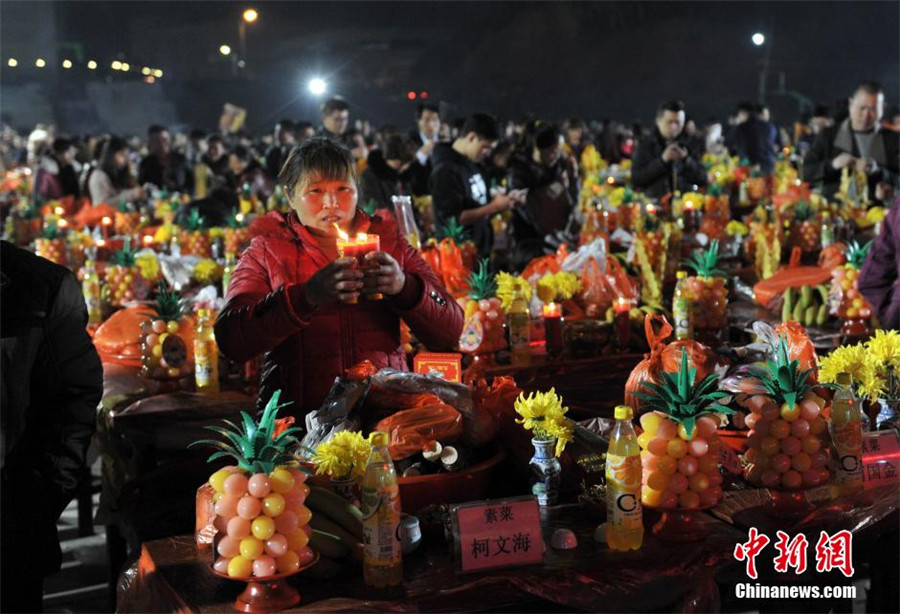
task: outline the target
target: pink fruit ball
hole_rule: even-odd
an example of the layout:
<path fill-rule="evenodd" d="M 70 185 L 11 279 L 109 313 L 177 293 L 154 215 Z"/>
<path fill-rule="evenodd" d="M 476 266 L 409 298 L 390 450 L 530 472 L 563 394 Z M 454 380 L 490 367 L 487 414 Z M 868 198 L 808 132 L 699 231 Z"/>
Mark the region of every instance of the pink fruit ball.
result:
<path fill-rule="evenodd" d="M 296 530 L 299 526 L 299 520 L 297 516 L 293 511 L 286 509 L 283 513 L 274 519 L 275 521 L 276 532 L 280 534 L 287 535 Z"/>
<path fill-rule="evenodd" d="M 799 488 L 802 484 L 802 475 L 798 472 L 794 470 L 789 470 L 781 475 L 781 482 L 784 487 L 790 489 Z"/>
<path fill-rule="evenodd" d="M 751 413 L 746 416 L 744 420 L 747 429 L 752 429 L 756 428 L 757 423 L 760 419 L 759 415 Z"/>
<path fill-rule="evenodd" d="M 793 456 L 801 451 L 801 443 L 799 439 L 793 436 L 788 436 L 781 440 L 781 450 L 789 456 Z"/>
<path fill-rule="evenodd" d="M 772 422 L 768 420 L 762 419 L 758 419 L 755 425 L 755 431 L 761 436 L 766 436 L 770 435 L 770 430 Z"/>
<path fill-rule="evenodd" d="M 700 505 L 703 507 L 708 507 L 715 506 L 719 501 L 721 497 L 721 490 L 714 487 L 710 487 L 700 493 Z"/>
<path fill-rule="evenodd" d="M 667 440 L 671 439 L 677 435 L 677 425 L 672 421 L 667 419 L 661 421 L 657 430 L 656 437 L 662 439 Z"/>
<path fill-rule="evenodd" d="M 700 437 L 707 438 L 711 437 L 716 433 L 718 424 L 716 420 L 713 417 L 705 415 L 697 419 L 696 424 L 697 431 L 699 432 Z"/>
<path fill-rule="evenodd" d="M 275 560 L 272 556 L 263 554 L 253 561 L 253 575 L 257 577 L 267 577 L 275 575 L 276 567 Z"/>
<path fill-rule="evenodd" d="M 282 533 L 277 533 L 267 540 L 265 545 L 266 549 L 266 553 L 274 557 L 281 557 L 287 550 L 287 538 Z"/>
<path fill-rule="evenodd" d="M 240 497 L 247 493 L 248 479 L 246 476 L 240 473 L 234 473 L 226 478 L 224 482 L 224 489 L 226 494 L 228 494 Z"/>
<path fill-rule="evenodd" d="M 747 448 L 761 450 L 763 436 L 759 435 L 755 430 L 749 432 L 747 439 Z"/>
<path fill-rule="evenodd" d="M 747 408 L 752 412 L 756 414 L 761 414 L 765 406 L 771 402 L 764 396 L 753 396 L 746 399 L 743 404 Z"/>
<path fill-rule="evenodd" d="M 215 562 L 213 566 L 215 570 L 219 573 L 223 574 L 227 574 L 228 566 L 230 559 L 225 557 L 219 557 Z"/>
<path fill-rule="evenodd" d="M 652 439 L 648 445 L 648 450 L 654 455 L 658 457 L 663 456 L 667 454 L 667 446 L 668 440 L 657 437 L 657 438 Z"/>
<path fill-rule="evenodd" d="M 779 451 L 780 447 L 779 440 L 771 436 L 767 436 L 762 438 L 761 442 L 759 447 L 760 451 L 769 456 L 773 455 Z"/>
<path fill-rule="evenodd" d="M 295 468 L 287 468 L 288 472 L 294 477 L 295 483 L 294 489 L 296 489 L 306 481 L 308 476 L 307 474 L 300 470 Z"/>
<path fill-rule="evenodd" d="M 217 551 L 222 557 L 231 558 L 240 555 L 240 541 L 226 535 L 218 542 Z"/>
<path fill-rule="evenodd" d="M 718 459 L 716 455 L 708 455 L 698 458 L 699 470 L 700 471 L 707 474 L 718 471 Z"/>
<path fill-rule="evenodd" d="M 812 465 L 812 463 L 810 455 L 803 452 L 798 452 L 791 460 L 791 464 L 792 468 L 802 473 L 810 469 Z"/>
<path fill-rule="evenodd" d="M 252 496 L 247 495 L 240 499 L 237 505 L 237 512 L 240 517 L 249 520 L 255 519 L 260 513 L 262 509 L 262 504 L 260 500 Z"/>
<path fill-rule="evenodd" d="M 801 439 L 801 446 L 802 450 L 808 454 L 813 454 L 817 452 L 821 449 L 821 442 L 819 438 L 813 435 L 807 435 Z"/>
<path fill-rule="evenodd" d="M 819 486 L 822 482 L 822 478 L 819 469 L 810 469 L 803 472 L 802 475 L 802 482 L 803 486 L 812 487 Z"/>
<path fill-rule="evenodd" d="M 259 473 L 252 476 L 251 477 L 248 482 L 248 490 L 250 495 L 257 498 L 262 498 L 268 495 L 271 491 L 271 487 L 268 476 L 264 473 Z"/>
<path fill-rule="evenodd" d="M 688 453 L 694 457 L 703 457 L 709 450 L 709 444 L 704 438 L 695 438 L 687 443 Z"/>
<path fill-rule="evenodd" d="M 288 494 L 283 495 L 286 509 L 297 509 L 303 505 L 305 501 L 305 494 L 296 490 L 292 490 Z"/>
<path fill-rule="evenodd" d="M 768 488 L 774 487 L 778 485 L 780 481 L 781 474 L 778 473 L 771 469 L 767 469 L 761 473 L 761 481 L 762 485 Z"/>
<path fill-rule="evenodd" d="M 710 486 L 720 486 L 723 481 L 723 476 L 718 471 L 711 473 L 703 473 L 707 476 L 707 480 Z"/>
<path fill-rule="evenodd" d="M 791 425 L 791 435 L 801 439 L 809 434 L 810 427 L 809 422 L 801 417 L 795 421 Z"/>
<path fill-rule="evenodd" d="M 787 471 L 791 466 L 791 459 L 787 454 L 779 453 L 771 457 L 769 468 L 778 473 L 781 474 Z"/>
<path fill-rule="evenodd" d="M 237 496 L 225 494 L 215 505 L 215 511 L 217 515 L 229 519 L 233 517 L 237 514 L 237 504 L 239 500 Z"/>
<path fill-rule="evenodd" d="M 678 496 L 678 507 L 685 509 L 694 509 L 700 506 L 700 497 L 698 493 L 693 491 L 687 491 Z"/>
<path fill-rule="evenodd" d="M 780 408 L 776 405 L 773 402 L 764 406 L 762 412 L 762 418 L 768 421 L 772 421 L 780 417 Z"/>
<path fill-rule="evenodd" d="M 790 425 L 787 421 L 780 419 L 771 422 L 769 434 L 777 439 L 783 439 L 790 434 Z"/>
<path fill-rule="evenodd" d="M 686 456 L 678 460 L 678 472 L 685 476 L 692 476 L 698 471 L 698 462 L 696 458 L 692 456 Z"/>
<path fill-rule="evenodd" d="M 667 490 L 662 493 L 660 500 L 660 507 L 664 509 L 672 509 L 676 507 L 678 502 L 678 495 L 674 492 L 670 490 Z"/>
<path fill-rule="evenodd" d="M 709 479 L 705 474 L 701 473 L 696 473 L 689 478 L 689 487 L 691 491 L 701 492 L 705 490 L 709 487 Z"/>
<path fill-rule="evenodd" d="M 307 533 L 307 535 L 311 537 L 312 535 L 312 527 L 307 524 L 300 527 L 303 531 Z"/>
<path fill-rule="evenodd" d="M 808 422 L 813 420 L 819 415 L 820 411 L 818 404 L 811 400 L 805 400 L 800 402 L 800 417 Z"/>
<path fill-rule="evenodd" d="M 819 450 L 810 454 L 812 468 L 816 469 L 820 469 L 826 466 L 828 461 L 828 457 L 826 451 Z"/>
<path fill-rule="evenodd" d="M 228 521 L 227 530 L 227 535 L 232 538 L 238 541 L 250 535 L 251 525 L 250 520 L 238 516 L 234 516 Z"/>
<path fill-rule="evenodd" d="M 756 460 L 756 466 L 760 468 L 761 470 L 769 468 L 772 456 L 764 454 L 761 451 Z"/>
<path fill-rule="evenodd" d="M 646 471 L 655 471 L 658 465 L 659 457 L 646 452 L 641 454 L 642 460 L 642 468 Z"/>
<path fill-rule="evenodd" d="M 677 473 L 671 476 L 669 484 L 669 490 L 670 490 L 677 495 L 684 493 L 688 488 L 688 481 L 687 477 L 679 473 Z"/>

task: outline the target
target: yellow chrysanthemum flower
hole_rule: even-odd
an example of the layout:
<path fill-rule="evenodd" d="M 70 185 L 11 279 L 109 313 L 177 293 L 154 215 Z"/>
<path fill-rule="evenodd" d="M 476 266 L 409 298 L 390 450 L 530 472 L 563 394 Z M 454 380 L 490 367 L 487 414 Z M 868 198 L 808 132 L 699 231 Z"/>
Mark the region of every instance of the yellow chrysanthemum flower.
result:
<path fill-rule="evenodd" d="M 864 373 L 862 379 L 857 383 L 856 388 L 859 395 L 872 402 L 875 402 L 885 394 L 887 390 L 887 383 L 884 378 L 880 376 L 874 368 L 867 368 Z"/>
<path fill-rule="evenodd" d="M 521 417 L 515 421 L 523 425 L 525 429 L 532 431 L 535 439 L 544 440 L 556 439 L 556 456 L 560 455 L 568 442 L 572 440 L 572 428 L 569 422 L 565 417 L 568 408 L 562 405 L 562 399 L 555 393 L 555 389 L 551 388 L 549 392 L 543 393 L 539 392 L 531 393 L 526 397 L 522 392 L 514 403 L 515 410 Z"/>
<path fill-rule="evenodd" d="M 580 279 L 573 273 L 565 271 L 556 273 L 543 276 L 537 283 L 537 289 L 538 297 L 543 303 L 547 303 L 562 300 L 567 300 L 571 298 L 583 288 Z"/>
<path fill-rule="evenodd" d="M 222 278 L 223 271 L 222 268 L 215 260 L 209 259 L 205 259 L 198 262 L 193 272 L 193 278 L 199 282 L 204 283 L 212 283 Z"/>
<path fill-rule="evenodd" d="M 505 311 L 508 311 L 517 294 L 521 294 L 526 301 L 530 301 L 532 296 L 532 287 L 525 279 L 519 276 L 515 276 L 505 272 L 499 272 L 496 277 L 497 288 L 496 295 L 500 300 Z"/>
<path fill-rule="evenodd" d="M 867 364 L 868 360 L 866 348 L 861 344 L 851 345 L 837 347 L 829 356 L 819 358 L 819 380 L 823 383 L 836 383 L 838 373 L 845 372 L 850 374 L 854 382 L 862 382 L 868 368 Z"/>
<path fill-rule="evenodd" d="M 882 365 L 897 368 L 900 364 L 900 333 L 893 330 L 876 330 L 875 336 L 866 343 L 870 357 Z"/>
<path fill-rule="evenodd" d="M 737 220 L 731 220 L 726 226 L 726 233 L 730 236 L 746 236 L 750 231 L 749 227 L 745 224 Z"/>
<path fill-rule="evenodd" d="M 362 477 L 371 449 L 369 442 L 357 431 L 342 431 L 337 433 L 328 441 L 321 443 L 317 446 L 312 460 L 317 466 L 317 475 L 326 474 L 335 479 L 346 479 L 352 477 Z"/>
<path fill-rule="evenodd" d="M 158 260 L 155 254 L 151 253 L 144 253 L 135 257 L 135 264 L 138 268 L 143 278 L 148 281 L 154 281 L 160 276 L 160 269 Z"/>

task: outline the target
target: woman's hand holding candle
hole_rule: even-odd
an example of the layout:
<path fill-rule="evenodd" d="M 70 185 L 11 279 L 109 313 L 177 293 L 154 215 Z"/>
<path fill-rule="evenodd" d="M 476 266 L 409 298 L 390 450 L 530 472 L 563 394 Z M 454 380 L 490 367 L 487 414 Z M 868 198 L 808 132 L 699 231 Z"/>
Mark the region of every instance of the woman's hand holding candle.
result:
<path fill-rule="evenodd" d="M 368 295 L 375 294 L 383 294 L 389 296 L 395 296 L 401 293 L 404 287 L 406 278 L 398 262 L 389 254 L 385 252 L 377 251 L 366 254 L 364 272 L 364 294 Z"/>
<path fill-rule="evenodd" d="M 343 257 L 333 261 L 315 273 L 305 284 L 305 298 L 313 307 L 332 302 L 354 302 L 359 298 L 360 292 L 363 288 L 363 272 L 357 268 L 356 257 Z"/>

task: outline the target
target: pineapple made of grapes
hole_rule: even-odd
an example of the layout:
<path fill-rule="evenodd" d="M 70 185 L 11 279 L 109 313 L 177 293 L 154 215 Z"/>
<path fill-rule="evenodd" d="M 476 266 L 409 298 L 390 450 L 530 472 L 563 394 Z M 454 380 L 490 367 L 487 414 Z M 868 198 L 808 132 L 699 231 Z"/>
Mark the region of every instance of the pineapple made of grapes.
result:
<path fill-rule="evenodd" d="M 181 255 L 195 255 L 201 258 L 210 258 L 212 254 L 210 237 L 206 229 L 205 219 L 200 215 L 199 210 L 193 208 L 183 222 L 179 237 L 180 241 Z"/>
<path fill-rule="evenodd" d="M 644 381 L 641 391 L 635 392 L 649 412 L 642 415 L 640 421 L 643 432 L 637 439 L 642 449 L 643 484 L 642 501 L 646 507 L 668 509 L 693 509 L 715 506 L 724 494 L 721 486 L 723 479 L 719 469 L 719 454 L 722 444 L 717 434 L 719 422 L 715 414 L 732 414 L 731 409 L 718 403 L 729 394 L 718 390 L 718 378 L 714 373 L 697 382 L 697 369 L 690 364 L 688 352 L 682 351 L 679 371 L 674 373 L 662 372 L 658 383 Z"/>
<path fill-rule="evenodd" d="M 872 314 L 871 306 L 858 290 L 858 279 L 860 270 L 873 243 L 871 240 L 861 247 L 855 240 L 848 244 L 845 254 L 846 263 L 831 270 L 832 286 L 829 296 L 832 307 L 831 313 L 843 320 L 859 318 L 868 319 Z"/>
<path fill-rule="evenodd" d="M 117 208 L 114 215 L 114 230 L 117 235 L 131 236 L 136 235 L 142 223 L 142 218 L 141 214 L 132 203 L 121 203 Z"/>
<path fill-rule="evenodd" d="M 719 186 L 714 184 L 710 187 L 708 192 L 705 196 L 703 210 L 704 214 L 699 229 L 699 231 L 711 239 L 720 239 L 724 236 L 727 225 L 731 218 L 730 207 L 730 199 L 728 194 L 723 194 Z"/>
<path fill-rule="evenodd" d="M 135 261 L 135 252 L 130 245 L 130 239 L 126 237 L 123 247 L 114 252 L 104 273 L 104 293 L 106 301 L 113 307 L 122 307 L 125 303 L 135 300 L 142 300 L 148 297 L 151 289 L 150 282 L 143 277 L 140 270 Z"/>
<path fill-rule="evenodd" d="M 686 267 L 691 269 L 696 273 L 684 280 L 686 290 L 692 301 L 691 318 L 695 339 L 707 345 L 715 346 L 721 335 L 728 327 L 727 311 L 728 293 L 725 283 L 725 273 L 719 267 L 719 240 L 713 240 L 707 248 L 684 263 Z"/>
<path fill-rule="evenodd" d="M 474 242 L 470 239 L 468 230 L 458 222 L 456 218 L 452 217 L 443 229 L 443 236 L 448 239 L 451 239 L 461 252 L 463 268 L 469 271 L 474 271 L 478 253 Z"/>
<path fill-rule="evenodd" d="M 800 202 L 794 207 L 793 216 L 793 222 L 791 226 L 789 238 L 789 245 L 799 247 L 804 254 L 814 253 L 819 251 L 821 247 L 821 224 L 811 203 L 805 200 Z"/>
<path fill-rule="evenodd" d="M 306 474 L 297 469 L 290 448 L 299 445 L 293 434 L 301 429 L 289 428 L 276 434 L 276 416 L 280 391 L 276 391 L 267 403 L 258 423 L 244 411 L 240 427 L 225 419 L 225 426 L 211 426 L 205 427 L 221 435 L 222 440 L 200 440 L 191 445 L 205 444 L 219 449 L 208 458 L 210 462 L 225 457 L 233 458 L 237 465 L 223 468 L 211 475 L 208 482 L 214 491 L 213 497 L 215 516 L 213 523 L 218 532 L 215 542 L 217 557 L 213 565 L 217 572 L 236 578 L 267 577 L 295 572 L 313 562 L 315 554 L 308 545 L 310 532 L 308 525 L 312 513 L 304 504 L 310 488 L 305 484 Z"/>
<path fill-rule="evenodd" d="M 235 209 L 231 214 L 227 220 L 227 226 L 223 229 L 224 250 L 226 254 L 231 253 L 237 255 L 241 254 L 249 245 L 251 239 L 250 230 L 246 223 L 246 217 Z"/>
<path fill-rule="evenodd" d="M 66 266 L 68 262 L 65 238 L 56 221 L 51 219 L 44 226 L 39 237 L 35 239 L 35 253 L 39 256 L 51 261 L 62 266 Z"/>
<path fill-rule="evenodd" d="M 766 368 L 754 371 L 753 376 L 759 380 L 760 393 L 740 398 L 739 402 L 750 411 L 744 420 L 748 429 L 747 448 L 744 454 L 746 479 L 753 485 L 782 490 L 794 490 L 819 486 L 829 480 L 828 462 L 827 423 L 823 413 L 827 415 L 827 401 L 813 392 L 812 370 L 802 370 L 799 360 L 791 359 L 786 337 L 780 336 L 774 351 L 774 360 L 767 361 Z"/>
<path fill-rule="evenodd" d="M 141 348 L 141 377 L 158 380 L 178 380 L 189 376 L 194 372 L 193 343 L 195 320 L 188 312 L 189 301 L 182 299 L 178 293 L 168 288 L 164 282 L 159 281 L 156 302 L 150 305 L 153 312 L 150 320 L 142 323 Z"/>
<path fill-rule="evenodd" d="M 479 264 L 478 271 L 470 274 L 468 278 L 469 295 L 458 300 L 465 314 L 463 330 L 460 340 L 460 348 L 467 353 L 478 354 L 491 354 L 508 348 L 504 329 L 505 313 L 500 299 L 496 297 L 497 286 L 494 275 L 489 272 L 488 259 L 483 259 Z"/>

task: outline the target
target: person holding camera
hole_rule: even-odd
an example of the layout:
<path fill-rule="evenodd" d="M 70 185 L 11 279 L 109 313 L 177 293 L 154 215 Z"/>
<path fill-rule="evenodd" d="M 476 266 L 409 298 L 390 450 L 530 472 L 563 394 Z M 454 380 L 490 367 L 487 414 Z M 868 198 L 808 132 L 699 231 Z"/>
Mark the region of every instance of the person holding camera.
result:
<path fill-rule="evenodd" d="M 651 197 L 659 198 L 668 193 L 676 191 L 687 192 L 706 185 L 706 172 L 696 154 L 688 149 L 684 133 L 685 117 L 684 105 L 679 101 L 671 101 L 660 104 L 655 117 L 656 127 L 653 134 L 640 140 L 633 156 L 632 169 L 632 182 L 635 188 Z"/>

